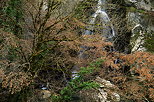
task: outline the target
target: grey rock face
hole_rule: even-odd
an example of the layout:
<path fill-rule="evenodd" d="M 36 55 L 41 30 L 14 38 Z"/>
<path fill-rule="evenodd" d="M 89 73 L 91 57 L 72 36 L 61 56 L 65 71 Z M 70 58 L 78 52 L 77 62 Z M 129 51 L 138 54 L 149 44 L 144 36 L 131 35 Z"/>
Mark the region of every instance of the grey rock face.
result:
<path fill-rule="evenodd" d="M 143 51 L 147 50 L 143 47 L 144 45 L 144 37 L 146 33 L 150 33 L 154 32 L 154 24 L 152 24 L 151 18 L 154 18 L 151 16 L 146 15 L 149 13 L 144 14 L 146 13 L 137 12 L 133 11 L 129 11 L 128 13 L 127 11 L 127 24 L 132 30 L 131 29 L 132 33 L 132 37 L 130 42 L 132 47 L 132 51 Z M 154 8 L 154 1 L 152 0 L 125 0 L 126 5 L 128 5 L 136 8 L 136 11 L 141 10 L 143 10 L 143 12 L 149 12 L 153 13 L 151 15 L 153 14 Z M 141 26 L 138 26 L 139 25 Z"/>
<path fill-rule="evenodd" d="M 125 0 L 126 4 L 130 4 L 128 5 L 134 4 L 138 9 L 142 9 L 150 11 L 154 11 L 154 1 L 152 0 Z"/>

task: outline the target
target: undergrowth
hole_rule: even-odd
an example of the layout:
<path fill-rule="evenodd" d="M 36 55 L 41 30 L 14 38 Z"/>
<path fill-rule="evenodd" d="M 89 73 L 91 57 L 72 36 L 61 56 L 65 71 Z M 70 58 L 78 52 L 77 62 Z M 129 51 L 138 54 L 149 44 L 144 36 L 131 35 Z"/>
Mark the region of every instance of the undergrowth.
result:
<path fill-rule="evenodd" d="M 101 59 L 99 59 L 99 60 L 92 63 L 87 67 L 83 67 L 79 69 L 81 70 L 75 75 L 77 76 L 69 81 L 71 82 L 68 82 L 67 86 L 61 90 L 59 95 L 58 96 L 56 95 L 57 96 L 52 96 L 52 100 L 55 102 L 66 102 L 75 100 L 79 100 L 81 98 L 77 96 L 79 95 L 78 94 L 81 90 L 85 90 L 97 88 L 99 87 L 99 84 L 95 82 L 88 78 L 89 77 L 94 73 L 99 70 L 100 70 L 99 67 L 102 63 L 103 62 L 105 61 Z"/>

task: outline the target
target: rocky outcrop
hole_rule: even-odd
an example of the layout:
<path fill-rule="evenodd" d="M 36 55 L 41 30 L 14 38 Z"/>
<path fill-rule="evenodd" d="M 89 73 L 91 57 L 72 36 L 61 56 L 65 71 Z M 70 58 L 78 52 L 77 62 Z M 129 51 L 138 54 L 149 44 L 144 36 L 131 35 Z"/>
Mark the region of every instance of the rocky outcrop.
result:
<path fill-rule="evenodd" d="M 130 4 L 128 5 L 134 4 L 135 5 L 137 9 L 143 9 L 149 11 L 154 11 L 154 4 L 153 0 L 125 0 L 126 4 Z"/>
<path fill-rule="evenodd" d="M 99 88 L 95 89 L 88 90 L 84 90 L 80 91 L 80 93 L 81 101 L 79 102 L 120 102 L 120 96 L 117 92 L 116 90 L 119 89 L 109 81 L 106 80 L 100 77 L 98 77 L 95 79 L 95 83 L 96 81 L 100 86 Z"/>
<path fill-rule="evenodd" d="M 145 36 L 147 36 L 147 34 L 152 34 L 154 31 L 154 26 L 152 18 L 153 18 L 154 14 L 154 1 L 152 0 L 121 0 L 117 1 L 111 0 L 112 2 L 112 4 L 116 5 L 114 9 L 111 9 L 111 17 L 113 14 L 113 16 L 117 15 L 117 16 L 116 20 L 115 19 L 115 17 L 112 17 L 113 21 L 114 21 L 119 21 L 114 23 L 115 28 L 118 28 L 117 31 L 118 35 L 114 43 L 114 46 L 116 50 L 121 52 L 125 52 L 127 53 L 125 49 L 129 49 L 128 52 L 140 51 L 144 51 L 148 49 L 146 48 L 145 43 Z M 116 26 L 117 24 L 117 27 Z"/>
<path fill-rule="evenodd" d="M 152 23 L 153 21 L 152 19 L 154 15 L 154 2 L 151 0 L 125 0 L 125 3 L 130 6 L 133 7 L 134 7 L 134 11 L 127 11 L 127 25 L 131 30 L 132 35 L 131 38 L 130 43 L 132 47 L 132 52 L 137 51 L 145 51 L 147 50 L 145 44 L 145 36 L 147 36 L 147 34 L 152 34 L 153 31 L 154 33 L 154 24 Z"/>
<path fill-rule="evenodd" d="M 120 95 L 114 91 L 118 88 L 116 86 L 111 83 L 111 82 L 106 80 L 99 77 L 97 77 L 96 80 L 96 82 L 100 84 L 100 88 L 98 89 L 99 93 L 98 92 L 98 97 L 100 100 L 100 102 L 119 102 L 120 100 Z"/>

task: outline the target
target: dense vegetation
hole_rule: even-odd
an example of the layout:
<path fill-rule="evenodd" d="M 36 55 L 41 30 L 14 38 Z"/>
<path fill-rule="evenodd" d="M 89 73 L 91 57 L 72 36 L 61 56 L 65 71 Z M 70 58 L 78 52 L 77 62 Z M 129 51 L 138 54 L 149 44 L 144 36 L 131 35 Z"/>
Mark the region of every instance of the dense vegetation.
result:
<path fill-rule="evenodd" d="M 46 2 L 43 0 L 38 1 L 24 0 L 0 0 L 0 14 L 2 15 L 0 18 L 0 90 L 0 102 L 43 102 L 41 101 L 50 102 L 70 102 L 75 101 L 94 102 L 94 98 L 87 93 L 91 90 L 96 90 L 101 86 L 94 80 L 97 76 L 110 81 L 117 87 L 116 92 L 121 96 L 121 100 L 125 102 L 143 102 L 145 101 L 150 102 L 154 101 L 154 87 L 154 75 L 153 71 L 154 67 L 153 40 L 153 34 L 146 34 L 145 45 L 150 52 L 137 52 L 126 54 L 123 50 L 129 46 L 129 42 L 130 38 L 127 38 L 130 32 L 127 28 L 123 26 L 125 24 L 125 19 L 117 25 L 119 34 L 114 43 L 110 42 L 106 42 L 99 32 L 98 28 L 94 35 L 82 35 L 83 30 L 86 29 L 89 14 L 94 10 L 94 6 L 97 2 L 94 0 L 86 0 L 75 4 L 75 7 L 69 7 L 73 10 L 63 10 L 67 1 L 59 0 L 47 0 Z M 50 92 L 50 96 L 46 98 L 42 98 L 41 91 L 41 87 L 46 87 Z M 75 78 L 72 77 L 72 71 L 75 69 L 79 70 L 78 71 Z M 123 13 L 127 9 L 125 8 L 123 12 L 123 7 L 119 6 Z M 120 48 L 115 48 L 115 45 L 119 45 Z M 114 15 L 119 15 L 115 11 Z M 47 4 L 47 8 L 43 7 Z M 120 47 L 121 42 L 123 47 Z M 120 31 L 122 25 L 122 29 Z"/>

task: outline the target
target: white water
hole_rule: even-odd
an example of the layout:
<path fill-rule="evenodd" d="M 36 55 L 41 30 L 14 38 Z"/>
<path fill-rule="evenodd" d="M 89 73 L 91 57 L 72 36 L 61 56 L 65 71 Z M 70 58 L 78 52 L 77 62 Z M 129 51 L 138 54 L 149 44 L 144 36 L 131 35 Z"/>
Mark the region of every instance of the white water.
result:
<path fill-rule="evenodd" d="M 85 31 L 84 35 L 89 35 L 93 34 L 94 27 L 96 20 L 97 17 L 99 17 L 101 21 L 102 21 L 104 26 L 102 26 L 103 32 L 103 36 L 104 34 L 106 38 L 111 38 L 115 36 L 115 32 L 112 24 L 108 15 L 105 10 L 106 0 L 98 0 L 97 8 L 95 13 L 92 15 L 90 20 L 89 25 L 87 28 L 88 30 Z"/>
<path fill-rule="evenodd" d="M 102 35 L 107 38 L 110 39 L 111 39 L 115 36 L 115 32 L 112 24 L 108 15 L 105 10 L 106 0 L 98 0 L 98 2 L 97 7 L 95 12 L 91 17 L 89 24 L 90 25 L 86 28 L 89 29 L 85 31 L 83 35 L 89 35 L 93 34 L 94 26 L 96 22 L 96 18 L 99 17 L 100 17 L 100 19 L 103 23 L 102 27 L 103 33 Z M 83 49 L 81 50 L 80 51 L 78 56 L 80 59 L 84 59 L 85 58 L 85 54 L 84 53 L 86 49 L 87 51 L 87 47 L 85 46 L 83 46 L 79 47 Z M 76 79 L 74 78 L 79 77 L 78 74 L 77 68 L 78 69 L 80 69 L 76 66 L 74 66 L 74 68 L 72 72 L 72 79 Z"/>

